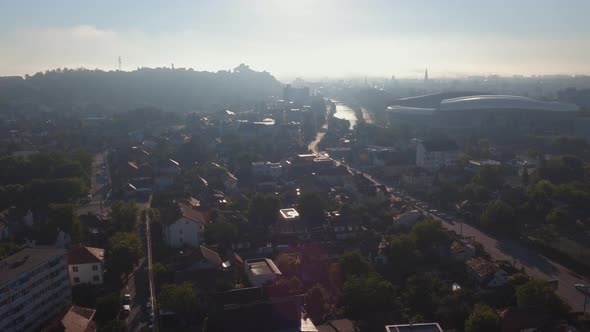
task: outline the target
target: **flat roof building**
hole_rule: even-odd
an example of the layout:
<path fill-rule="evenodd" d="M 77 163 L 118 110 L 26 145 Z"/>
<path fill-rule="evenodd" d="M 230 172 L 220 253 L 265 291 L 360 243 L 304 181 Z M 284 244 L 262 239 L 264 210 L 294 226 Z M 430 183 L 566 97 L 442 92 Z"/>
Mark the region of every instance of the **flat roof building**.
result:
<path fill-rule="evenodd" d="M 246 260 L 244 265 L 246 273 L 250 281 L 253 286 L 259 287 L 268 282 L 276 280 L 282 273 L 271 259 L 265 258 L 260 258 L 258 259 L 254 259 Z"/>
<path fill-rule="evenodd" d="M 47 322 L 54 318 L 59 308 L 71 294 L 65 250 L 52 248 L 27 248 L 0 261 L 0 331 L 6 332 L 19 331 L 31 331 L 38 330 L 42 324 Z"/>
<path fill-rule="evenodd" d="M 413 324 L 391 325 L 385 326 L 385 332 L 443 332 L 443 330 L 438 323 L 422 323 L 418 324 Z"/>

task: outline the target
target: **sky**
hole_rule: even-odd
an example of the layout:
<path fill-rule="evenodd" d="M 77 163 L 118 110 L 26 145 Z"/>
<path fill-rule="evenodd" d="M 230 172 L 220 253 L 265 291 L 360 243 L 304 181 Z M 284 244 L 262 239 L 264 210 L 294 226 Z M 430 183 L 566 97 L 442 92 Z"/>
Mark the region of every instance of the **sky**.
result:
<path fill-rule="evenodd" d="M 133 70 L 139 67 L 181 67 L 215 71 L 231 69 L 244 62 L 254 69 L 268 71 L 280 79 L 302 77 L 307 79 L 356 77 L 422 77 L 426 66 L 431 77 L 458 77 L 468 75 L 590 74 L 590 24 L 587 19 L 590 8 L 589 0 L 257 0 L 100 0 L 0 0 L 0 76 L 31 74 L 56 68 L 80 68 L 116 70 L 121 56 L 123 70 Z"/>

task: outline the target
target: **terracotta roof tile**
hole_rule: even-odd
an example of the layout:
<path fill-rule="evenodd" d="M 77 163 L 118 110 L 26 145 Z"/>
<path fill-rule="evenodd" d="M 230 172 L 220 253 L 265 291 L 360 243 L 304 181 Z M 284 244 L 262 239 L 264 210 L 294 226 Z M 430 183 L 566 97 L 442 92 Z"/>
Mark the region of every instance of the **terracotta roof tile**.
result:
<path fill-rule="evenodd" d="M 68 261 L 68 265 L 86 264 L 97 263 L 104 263 L 104 249 L 100 248 L 90 247 L 85 247 L 79 246 L 73 248 L 68 251 L 67 255 Z"/>

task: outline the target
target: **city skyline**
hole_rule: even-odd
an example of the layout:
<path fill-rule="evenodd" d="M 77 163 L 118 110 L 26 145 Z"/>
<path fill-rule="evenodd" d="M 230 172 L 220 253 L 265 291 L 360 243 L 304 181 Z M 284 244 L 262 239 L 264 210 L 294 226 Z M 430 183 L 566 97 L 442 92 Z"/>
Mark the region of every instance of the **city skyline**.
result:
<path fill-rule="evenodd" d="M 133 70 L 139 67 L 181 67 L 212 71 L 231 69 L 241 63 L 249 64 L 253 69 L 269 71 L 279 79 L 306 78 L 381 77 L 422 78 L 427 66 L 432 78 L 495 74 L 502 75 L 589 75 L 590 67 L 586 60 L 590 55 L 590 28 L 585 22 L 584 14 L 590 7 L 589 3 L 579 0 L 570 1 L 567 6 L 551 0 L 509 2 L 453 1 L 442 4 L 436 1 L 417 1 L 410 3 L 376 0 L 361 3 L 354 1 L 292 1 L 264 0 L 252 5 L 248 2 L 223 0 L 213 3 L 201 1 L 159 1 L 118 3 L 110 0 L 91 6 L 68 0 L 47 4 L 40 1 L 29 0 L 11 4 L 4 3 L 2 13 L 8 13 L 0 22 L 0 43 L 11 46 L 0 53 L 0 75 L 23 75 L 58 68 L 79 68 L 115 70 L 119 67 L 118 56 L 122 57 L 122 70 Z"/>

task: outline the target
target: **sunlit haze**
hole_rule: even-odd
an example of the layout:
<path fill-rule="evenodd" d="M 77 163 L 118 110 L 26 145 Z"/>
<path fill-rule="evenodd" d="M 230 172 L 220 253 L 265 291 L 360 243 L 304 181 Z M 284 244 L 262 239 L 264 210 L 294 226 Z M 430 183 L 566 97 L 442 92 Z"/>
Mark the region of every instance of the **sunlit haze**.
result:
<path fill-rule="evenodd" d="M 590 25 L 587 20 L 590 4 L 588 0 L 450 1 L 344 0 L 176 1 L 106 1 L 93 2 L 66 0 L 47 1 L 35 0 L 10 1 L 2 0 L 0 4 L 0 75 L 23 75 L 60 67 L 113 70 L 118 68 L 118 57 L 122 56 L 122 70 L 132 70 L 141 67 L 191 67 L 197 70 L 213 70 L 230 69 L 244 62 L 257 70 L 267 70 L 280 79 L 362 76 L 399 77 L 421 77 L 426 66 L 433 77 L 450 77 L 478 74 L 590 74 Z"/>

